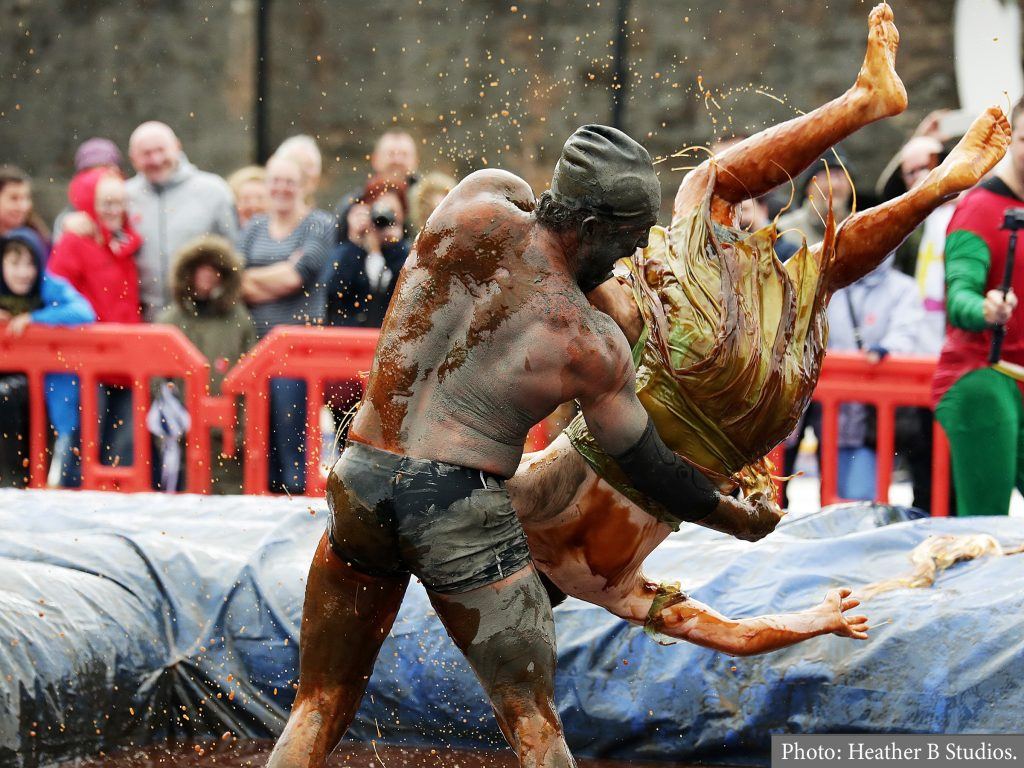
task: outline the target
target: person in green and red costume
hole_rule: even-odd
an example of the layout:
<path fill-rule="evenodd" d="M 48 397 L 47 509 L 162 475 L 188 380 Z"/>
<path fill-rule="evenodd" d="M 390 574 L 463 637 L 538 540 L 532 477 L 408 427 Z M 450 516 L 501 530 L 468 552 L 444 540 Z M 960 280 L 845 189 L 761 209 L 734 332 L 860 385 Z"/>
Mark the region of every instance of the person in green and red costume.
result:
<path fill-rule="evenodd" d="M 1001 228 L 1006 210 L 1024 206 L 1024 98 L 1016 103 L 1011 114 L 1012 132 L 1008 164 L 962 197 L 948 226 L 945 252 L 947 332 L 933 382 L 933 403 L 950 443 L 958 515 L 1008 515 L 1012 490 L 1024 488 L 1024 384 L 1005 367 L 995 368 L 988 363 L 993 327 L 1005 326 L 1001 361 L 1024 366 L 1024 315 L 1015 312 L 1018 294 L 1024 290 L 1024 259 L 1016 260 L 1010 289 L 1005 296 L 999 287 L 1003 281 L 1010 232 Z"/>

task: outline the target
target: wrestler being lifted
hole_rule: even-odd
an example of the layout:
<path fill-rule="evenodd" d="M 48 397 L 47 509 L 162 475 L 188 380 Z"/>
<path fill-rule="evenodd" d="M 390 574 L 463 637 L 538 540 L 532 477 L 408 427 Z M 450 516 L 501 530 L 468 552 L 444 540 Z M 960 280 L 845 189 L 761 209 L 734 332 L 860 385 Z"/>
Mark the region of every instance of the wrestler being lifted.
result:
<path fill-rule="evenodd" d="M 693 413 L 704 427 L 718 417 L 715 409 L 702 416 L 699 402 L 674 425 L 636 377 L 630 342 L 639 348 L 668 347 L 680 305 L 718 309 L 686 329 L 688 355 L 721 348 L 723 315 L 733 330 L 737 310 L 757 338 L 802 316 L 822 336 L 827 292 L 871 269 L 938 201 L 973 183 L 1002 152 L 985 150 L 1006 123 L 991 113 L 917 197 L 912 193 L 886 207 L 892 218 L 851 220 L 840 232 L 839 241 L 805 253 L 803 264 L 829 263 L 801 278 L 818 286 L 818 273 L 830 275 L 811 307 L 801 306 L 805 290 L 779 278 L 774 310 L 732 299 L 745 253 L 739 243 L 722 243 L 714 227 L 731 224 L 730 206 L 796 175 L 828 146 L 867 122 L 902 110 L 906 98 L 891 67 L 896 35 L 887 7 L 873 13 L 868 56 L 857 86 L 835 103 L 749 140 L 689 177 L 678 195 L 672 232 L 677 253 L 707 254 L 708 265 L 675 275 L 673 262 L 635 256 L 673 243 L 655 224 L 661 191 L 648 153 L 628 136 L 609 127 L 585 126 L 568 139 L 549 189 L 537 202 L 523 180 L 502 171 L 474 172 L 452 191 L 428 220 L 403 271 L 382 331 L 370 380 L 346 447 L 329 480 L 330 528 L 317 548 L 308 578 L 302 625 L 299 688 L 289 722 L 271 757 L 271 766 L 320 765 L 350 724 L 411 575 L 421 579 L 442 621 L 482 682 L 504 735 L 524 765 L 572 765 L 553 701 L 555 649 L 551 609 L 516 513 L 530 525 L 550 577 L 564 589 L 643 624 L 655 610 L 660 629 L 735 654 L 771 650 L 825 633 L 864 638 L 868 620 L 844 614 L 857 604 L 846 589 L 832 591 L 821 606 L 801 613 L 730 621 L 680 593 L 664 594 L 648 585 L 632 594 L 643 558 L 674 525 L 688 521 L 754 539 L 778 523 L 778 511 L 747 481 L 747 499 L 733 498 L 736 455 L 714 463 L 703 454 L 718 452 L 720 433 L 698 432 L 696 457 L 668 447 L 648 412 L 663 420 L 677 443 Z M 529 462 L 516 477 L 514 503 L 503 482 L 517 470 L 528 428 L 572 398 L 582 405 L 582 423 L 542 458 Z M 742 349 L 735 345 L 703 374 L 716 379 L 721 408 L 744 408 L 764 379 L 745 382 Z M 616 260 L 633 258 L 635 307 L 605 283 Z M 584 526 L 599 494 L 612 526 L 592 540 Z M 789 329 L 768 347 L 777 355 L 807 354 Z M 755 442 L 769 442 L 779 418 L 750 423 Z M 800 389 L 777 385 L 762 398 L 804 397 Z M 614 486 L 597 477 L 606 461 L 615 465 Z M 624 585 L 617 605 L 601 595 Z M 603 583 L 576 581 L 586 568 Z M 631 534 L 615 544 L 615 521 Z M 588 292 L 609 314 L 596 310 L 584 297 Z M 807 378 L 821 363 L 807 358 Z"/>
<path fill-rule="evenodd" d="M 666 445 L 714 479 L 723 491 L 740 486 L 749 501 L 775 508 L 769 468 L 762 458 L 791 432 L 817 384 L 827 340 L 826 307 L 833 292 L 873 270 L 935 207 L 977 183 L 1005 153 L 1011 129 L 998 107 L 983 113 L 944 162 L 908 194 L 848 218 L 838 229 L 829 221 L 824 242 L 804 247 L 783 266 L 773 254 L 774 226 L 750 233 L 735 228 L 735 205 L 793 179 L 833 145 L 866 124 L 903 111 L 908 99 L 894 68 L 898 36 L 890 6 L 881 3 L 870 13 L 867 53 L 856 82 L 844 95 L 812 112 L 762 132 L 709 159 L 684 179 L 677 194 L 670 228 L 653 227 L 647 247 L 627 261 L 628 279 L 608 281 L 587 296 L 616 320 L 633 348 L 638 366 L 638 395 Z M 729 621 L 684 594 L 677 585 L 653 582 L 640 571 L 644 559 L 688 517 L 677 515 L 633 483 L 580 418 L 544 451 L 526 456 L 507 488 L 526 531 L 535 565 L 563 591 L 658 633 L 737 653 L 756 653 L 773 647 L 772 622 L 759 619 Z M 725 523 L 721 514 L 698 522 L 745 539 L 758 539 L 772 529 L 761 524 L 771 516 L 739 516 Z M 843 605 L 841 596 L 833 592 L 820 611 Z M 570 228 L 580 220 L 567 212 L 560 214 Z M 578 139 L 573 136 L 566 145 L 567 156 Z M 582 169 L 581 183 L 595 174 Z"/>

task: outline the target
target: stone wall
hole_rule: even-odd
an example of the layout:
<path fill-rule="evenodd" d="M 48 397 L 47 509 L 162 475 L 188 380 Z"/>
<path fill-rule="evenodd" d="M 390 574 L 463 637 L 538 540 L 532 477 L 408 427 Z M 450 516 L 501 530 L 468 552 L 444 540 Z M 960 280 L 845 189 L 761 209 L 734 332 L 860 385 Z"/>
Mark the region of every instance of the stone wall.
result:
<path fill-rule="evenodd" d="M 269 97 L 270 133 L 274 143 L 295 132 L 315 134 L 325 150 L 325 200 L 358 183 L 376 134 L 390 125 L 406 126 L 421 142 L 422 166 L 461 174 L 485 165 L 506 167 L 523 175 L 542 190 L 563 140 L 580 123 L 609 120 L 615 0 L 377 0 L 361 3 L 333 0 L 276 1 L 270 5 Z M 40 210 L 51 216 L 61 206 L 76 144 L 92 135 L 107 135 L 124 147 L 131 129 L 144 118 L 166 120 L 179 134 L 189 155 L 199 166 L 225 174 L 253 159 L 255 0 L 188 2 L 181 0 L 0 0 L 0 159 L 21 164 L 36 177 Z M 631 77 L 626 98 L 625 128 L 661 157 L 733 132 L 751 132 L 837 95 L 853 81 L 863 54 L 868 2 L 810 0 L 632 1 L 628 24 Z M 952 0 L 903 0 L 895 6 L 903 38 L 898 64 L 910 93 L 911 109 L 899 118 L 867 128 L 846 142 L 855 178 L 865 190 L 906 135 L 931 108 L 957 105 L 952 58 Z M 670 158 L 660 166 L 667 191 L 677 185 L 687 158 Z"/>

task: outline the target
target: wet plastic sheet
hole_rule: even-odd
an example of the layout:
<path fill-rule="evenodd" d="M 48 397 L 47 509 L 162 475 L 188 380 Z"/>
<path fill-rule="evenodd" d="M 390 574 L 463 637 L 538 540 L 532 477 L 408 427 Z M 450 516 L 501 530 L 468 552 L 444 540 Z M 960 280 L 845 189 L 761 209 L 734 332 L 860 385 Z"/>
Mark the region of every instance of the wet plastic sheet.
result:
<path fill-rule="evenodd" d="M 28 765 L 171 736 L 219 735 L 227 730 L 249 737 L 274 735 L 282 725 L 295 691 L 299 625 L 306 568 L 325 521 L 324 504 L 310 500 L 0 491 L 0 765 Z M 1024 715 L 1024 555 L 965 562 L 942 574 L 933 589 L 895 591 L 876 597 L 864 606 L 877 628 L 866 644 L 828 636 L 766 656 L 738 659 L 689 645 L 657 646 L 643 632 L 594 607 L 572 600 L 556 610 L 559 650 L 557 700 L 570 743 L 579 754 L 629 759 L 766 763 L 770 734 L 778 731 L 993 732 L 1018 730 Z M 863 584 L 909 571 L 908 553 L 931 533 L 990 533 L 1007 546 L 1024 541 L 1024 524 L 1018 519 L 926 520 L 888 524 L 870 508 L 834 509 L 788 521 L 766 541 L 751 545 L 695 528 L 676 535 L 648 559 L 648 574 L 680 581 L 691 594 L 733 617 L 800 609 L 816 603 L 832 586 Z M 413 585 L 383 650 L 350 736 L 393 743 L 495 748 L 503 744 L 480 689 L 431 610 L 424 591 Z"/>

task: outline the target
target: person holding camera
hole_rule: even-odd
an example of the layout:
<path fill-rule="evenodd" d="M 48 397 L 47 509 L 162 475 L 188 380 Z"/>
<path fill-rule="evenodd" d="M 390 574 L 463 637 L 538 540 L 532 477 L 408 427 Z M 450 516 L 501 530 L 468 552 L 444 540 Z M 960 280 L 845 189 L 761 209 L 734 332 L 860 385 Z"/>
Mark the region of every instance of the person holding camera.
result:
<path fill-rule="evenodd" d="M 1016 311 L 1018 292 L 1024 290 L 1024 266 L 1014 263 L 1007 292 L 1002 289 L 1007 264 L 1011 230 L 1024 227 L 1024 118 L 1024 99 L 1016 103 L 1011 114 L 1012 136 L 1008 155 L 1011 161 L 960 199 L 947 230 L 945 259 L 947 332 L 933 381 L 933 401 L 936 415 L 949 439 L 958 515 L 1008 515 L 1013 487 L 1024 490 L 1024 399 L 1016 367 L 1024 365 L 1024 318 Z M 993 330 L 1002 327 L 1003 341 L 996 354 L 1003 365 L 991 366 Z"/>
<path fill-rule="evenodd" d="M 331 254 L 321 279 L 326 291 L 325 326 L 376 328 L 381 327 L 400 272 L 410 251 L 410 244 L 404 233 L 407 185 L 378 176 L 371 180 L 348 208 L 340 225 L 342 238 Z M 346 415 L 363 394 L 359 380 L 329 382 L 325 390 L 325 399 L 339 427 L 345 423 Z"/>
<path fill-rule="evenodd" d="M 334 326 L 379 328 L 382 324 L 400 271 L 409 253 L 410 244 L 404 235 L 406 212 L 406 185 L 375 176 L 367 185 L 358 199 L 347 211 L 343 239 L 332 251 L 322 281 L 326 287 L 325 325 Z"/>

